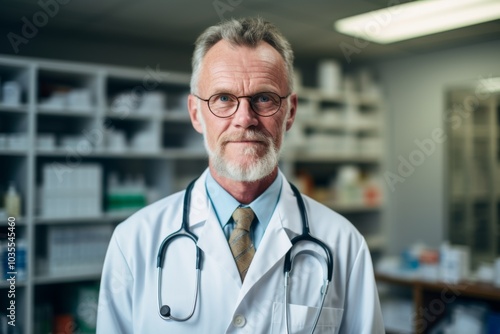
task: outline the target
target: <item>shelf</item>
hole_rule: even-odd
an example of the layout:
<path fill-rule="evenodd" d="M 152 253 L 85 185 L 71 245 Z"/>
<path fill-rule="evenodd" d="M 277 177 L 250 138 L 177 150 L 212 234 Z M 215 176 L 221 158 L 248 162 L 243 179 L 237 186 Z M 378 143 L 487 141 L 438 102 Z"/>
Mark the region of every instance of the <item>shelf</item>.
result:
<path fill-rule="evenodd" d="M 186 111 L 185 113 L 175 112 L 168 112 L 163 115 L 163 120 L 165 121 L 178 122 L 182 122 L 191 123 L 191 120 L 188 112 Z"/>
<path fill-rule="evenodd" d="M 372 106 L 376 107 L 380 106 L 381 102 L 382 102 L 380 97 L 379 96 L 363 94 L 360 94 L 355 102 L 356 103 L 359 105 L 366 106 Z"/>
<path fill-rule="evenodd" d="M 0 149 L 0 156 L 21 156 L 26 155 L 28 154 L 28 150 L 27 148 L 25 149 Z"/>
<path fill-rule="evenodd" d="M 11 286 L 10 285 L 6 280 L 2 278 L 2 279 L 0 282 L 0 289 L 7 289 Z M 16 285 L 16 289 L 18 288 L 25 287 L 26 285 L 26 280 L 16 280 L 15 287 Z M 2 292 L 0 292 L 0 293 L 4 293 Z"/>
<path fill-rule="evenodd" d="M 334 202 L 329 202 L 324 204 L 326 205 L 339 213 L 345 214 L 352 213 L 359 213 L 374 212 L 378 211 L 382 209 L 382 206 L 380 205 L 371 206 L 363 204 L 338 204 Z"/>
<path fill-rule="evenodd" d="M 91 109 L 87 111 L 79 110 L 72 110 L 68 108 L 57 108 L 38 106 L 38 109 L 37 114 L 40 115 L 61 116 L 62 117 L 95 117 L 95 109 Z"/>
<path fill-rule="evenodd" d="M 107 112 L 104 116 L 107 118 L 114 120 L 119 120 L 123 121 L 132 120 L 130 121 L 135 120 L 150 121 L 154 120 L 159 119 L 161 114 L 151 113 L 150 114 L 129 112 L 130 113 L 121 113 L 119 112 L 115 113 L 111 112 Z"/>
<path fill-rule="evenodd" d="M 331 131 L 346 133 L 350 133 L 371 132 L 376 132 L 380 131 L 380 127 L 375 124 L 361 124 L 351 123 L 343 121 L 338 121 L 320 118 L 320 119 L 309 120 L 305 120 L 300 123 L 309 128 L 315 128 L 316 130 Z"/>
<path fill-rule="evenodd" d="M 92 217 L 43 217 L 39 216 L 34 219 L 35 224 L 40 225 L 64 224 L 97 223 L 113 223 L 120 222 L 124 220 L 130 216 L 134 211 L 127 213 L 106 213 L 100 216 Z"/>
<path fill-rule="evenodd" d="M 87 281 L 99 280 L 101 276 L 101 270 L 89 273 L 70 273 L 63 275 L 44 275 L 36 276 L 32 279 L 36 285 L 45 285 L 52 284 L 69 283 Z"/>
<path fill-rule="evenodd" d="M 144 120 L 148 121 L 152 120 L 156 121 L 156 120 L 160 119 L 164 121 L 174 122 L 191 123 L 190 117 L 187 111 L 181 113 L 179 112 L 170 112 L 165 110 L 159 113 L 144 114 L 136 113 L 117 113 L 107 112 L 104 116 L 110 119 L 125 120 Z"/>
<path fill-rule="evenodd" d="M 207 157 L 206 151 L 196 150 L 188 150 L 180 148 L 176 148 L 174 149 L 164 149 L 160 151 L 152 152 L 128 151 L 119 152 L 105 151 L 95 151 L 89 154 L 81 154 L 81 158 L 92 158 L 115 159 L 130 159 L 145 158 L 162 160 L 177 159 L 203 159 Z M 38 150 L 37 155 L 41 157 L 64 157 L 68 155 L 67 151 L 60 149 L 53 151 Z"/>
<path fill-rule="evenodd" d="M 15 223 L 16 227 L 26 225 L 26 218 L 24 217 L 18 217 L 17 219 L 16 217 Z M 0 216 L 0 227 L 2 227 L 9 226 L 8 221 L 8 217 L 7 215 L 5 216 Z"/>
<path fill-rule="evenodd" d="M 380 156 L 363 156 L 351 154 L 333 153 L 322 152 L 320 153 L 301 152 L 301 154 L 296 153 L 294 154 L 284 154 L 283 159 L 286 160 L 293 160 L 299 162 L 313 162 L 336 163 L 379 163 L 380 159 Z"/>
<path fill-rule="evenodd" d="M 345 103 L 345 96 L 344 92 L 340 92 L 328 94 L 324 92 L 317 88 L 313 88 L 299 87 L 297 91 L 297 95 L 301 98 L 306 99 L 313 99 L 328 102 L 339 103 Z"/>
<path fill-rule="evenodd" d="M 23 105 L 15 106 L 7 105 L 0 103 L 0 112 L 21 113 L 19 114 L 28 112 L 28 107 L 27 105 Z"/>

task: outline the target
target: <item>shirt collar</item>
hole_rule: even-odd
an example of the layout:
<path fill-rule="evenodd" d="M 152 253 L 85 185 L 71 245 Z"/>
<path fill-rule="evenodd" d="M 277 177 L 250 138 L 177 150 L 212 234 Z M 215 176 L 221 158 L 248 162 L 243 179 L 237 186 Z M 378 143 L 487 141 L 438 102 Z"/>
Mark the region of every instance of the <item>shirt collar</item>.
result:
<path fill-rule="evenodd" d="M 236 208 L 240 206 L 249 207 L 253 210 L 258 220 L 259 224 L 263 224 L 264 229 L 268 224 L 275 209 L 281 192 L 282 182 L 282 177 L 280 173 L 269 187 L 257 198 L 248 205 L 242 205 L 223 188 L 216 181 L 209 171 L 206 178 L 206 190 L 222 229 L 229 222 L 232 214 Z"/>

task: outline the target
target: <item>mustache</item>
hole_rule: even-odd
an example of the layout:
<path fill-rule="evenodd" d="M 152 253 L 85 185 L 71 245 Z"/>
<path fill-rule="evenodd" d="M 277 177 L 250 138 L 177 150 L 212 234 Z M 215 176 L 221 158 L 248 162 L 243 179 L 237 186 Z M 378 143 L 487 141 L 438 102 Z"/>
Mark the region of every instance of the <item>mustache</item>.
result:
<path fill-rule="evenodd" d="M 236 132 L 228 134 L 226 134 L 222 137 L 220 141 L 224 144 L 228 142 L 235 141 L 257 141 L 264 142 L 268 143 L 270 140 L 270 136 L 267 135 L 261 131 L 253 129 L 249 129 L 251 130 L 246 130 L 243 132 Z"/>

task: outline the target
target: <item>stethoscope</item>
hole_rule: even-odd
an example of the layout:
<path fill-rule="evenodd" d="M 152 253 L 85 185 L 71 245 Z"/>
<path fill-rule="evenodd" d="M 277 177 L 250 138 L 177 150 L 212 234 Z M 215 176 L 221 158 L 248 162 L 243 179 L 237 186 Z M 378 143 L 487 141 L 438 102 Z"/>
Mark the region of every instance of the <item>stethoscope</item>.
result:
<path fill-rule="evenodd" d="M 157 278 L 157 298 L 160 317 L 165 320 L 172 320 L 182 322 L 191 318 L 195 311 L 197 303 L 198 297 L 201 273 L 201 265 L 202 257 L 200 248 L 197 245 L 198 238 L 189 229 L 189 225 L 188 221 L 191 198 L 191 193 L 195 183 L 196 179 L 190 183 L 186 189 L 184 197 L 182 223 L 180 229 L 169 235 L 163 240 L 160 246 L 157 257 L 157 267 L 158 271 Z M 182 237 L 188 238 L 195 244 L 196 250 L 196 258 L 195 262 L 196 270 L 196 286 L 193 299 L 192 308 L 189 314 L 184 317 L 172 316 L 170 306 L 163 304 L 161 298 L 162 267 L 166 249 L 171 242 Z M 326 244 L 311 235 L 309 229 L 308 219 L 304 202 L 300 193 L 296 187 L 290 183 L 292 189 L 296 198 L 302 221 L 302 234 L 295 237 L 291 240 L 292 246 L 286 254 L 284 261 L 284 313 L 286 332 L 289 333 L 288 322 L 289 318 L 288 311 L 289 288 L 291 279 L 290 274 L 293 268 L 293 263 L 296 257 L 300 255 L 308 255 L 313 256 L 322 263 L 323 275 L 323 284 L 320 290 L 320 304 L 313 323 L 311 333 L 313 333 L 318 323 L 333 273 L 333 258 L 332 253 Z M 311 242 L 321 247 L 325 253 L 326 259 L 321 257 L 318 253 L 310 250 L 303 250 L 298 252 L 292 256 L 292 251 L 294 246 L 302 242 Z"/>

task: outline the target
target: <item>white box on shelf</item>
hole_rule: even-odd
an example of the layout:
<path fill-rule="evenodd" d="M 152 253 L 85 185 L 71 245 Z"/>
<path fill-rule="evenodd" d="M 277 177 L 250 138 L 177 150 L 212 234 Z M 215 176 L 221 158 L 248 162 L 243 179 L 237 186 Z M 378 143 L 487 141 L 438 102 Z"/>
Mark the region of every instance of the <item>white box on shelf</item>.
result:
<path fill-rule="evenodd" d="M 8 148 L 8 135 L 4 133 L 0 133 L 0 150 L 4 150 Z"/>
<path fill-rule="evenodd" d="M 74 89 L 66 94 L 66 101 L 69 111 L 86 112 L 91 112 L 93 108 L 92 101 L 91 90 L 84 88 L 80 88 L 78 89 Z"/>
<path fill-rule="evenodd" d="M 41 215 L 44 217 L 96 217 L 102 214 L 101 202 L 102 194 L 102 187 L 101 183 L 102 175 L 102 167 L 97 164 L 83 164 L 73 168 L 66 172 L 57 174 L 55 169 L 50 165 L 43 166 L 43 184 L 41 190 Z"/>
<path fill-rule="evenodd" d="M 135 134 L 131 139 L 130 148 L 134 150 L 139 151 L 155 152 L 160 150 L 160 145 L 157 134 L 153 131 L 143 131 Z"/>
<path fill-rule="evenodd" d="M 54 151 L 56 148 L 56 139 L 54 134 L 52 134 L 46 133 L 48 134 L 38 134 L 37 137 L 36 146 L 38 150 L 43 151 L 48 151 L 46 152 Z"/>
<path fill-rule="evenodd" d="M 49 226 L 47 234 L 47 270 L 49 275 L 58 275 L 82 273 L 98 273 L 102 265 L 110 238 L 113 231 L 113 225 L 107 225 L 87 226 L 83 225 L 71 226 L 61 226 L 55 225 Z"/>
<path fill-rule="evenodd" d="M 21 103 L 21 96 L 22 92 L 21 87 L 19 83 L 15 81 L 7 81 L 3 84 L 2 91 L 2 103 L 7 106 L 19 106 Z"/>
<path fill-rule="evenodd" d="M 106 134 L 106 141 L 107 149 L 111 152 L 125 152 L 128 148 L 126 137 L 124 132 L 115 130 L 113 131 L 107 131 Z"/>
<path fill-rule="evenodd" d="M 320 61 L 318 68 L 318 85 L 324 93 L 329 95 L 337 93 L 341 90 L 342 74 L 342 70 L 339 62 L 333 59 L 328 60 Z"/>
<path fill-rule="evenodd" d="M 164 93 L 157 91 L 149 92 L 143 94 L 142 99 L 137 110 L 137 113 L 141 114 L 160 115 L 165 108 L 166 102 L 166 97 Z"/>
<path fill-rule="evenodd" d="M 28 147 L 28 137 L 26 133 L 12 133 L 8 135 L 7 140 L 7 148 L 13 150 L 20 150 L 27 149 Z"/>

